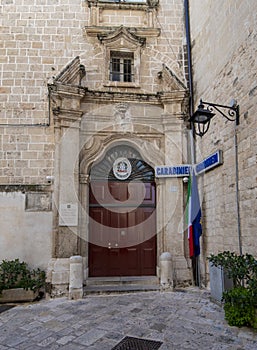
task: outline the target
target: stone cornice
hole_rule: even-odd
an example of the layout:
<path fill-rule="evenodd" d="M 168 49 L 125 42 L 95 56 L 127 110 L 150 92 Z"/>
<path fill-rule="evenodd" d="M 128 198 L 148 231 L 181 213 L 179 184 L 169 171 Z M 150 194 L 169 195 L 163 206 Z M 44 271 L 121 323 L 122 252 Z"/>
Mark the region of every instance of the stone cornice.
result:
<path fill-rule="evenodd" d="M 167 102 L 167 103 L 171 102 L 175 102 L 181 101 L 188 97 L 188 91 L 186 90 L 174 90 L 176 91 L 164 92 L 160 93 L 161 95 L 161 99 L 163 103 Z"/>
<path fill-rule="evenodd" d="M 76 128 L 79 127 L 79 126 L 83 112 L 79 110 L 78 111 L 61 108 L 58 108 L 58 110 L 53 110 L 55 126 L 69 127 L 73 127 L 72 126 Z"/>
<path fill-rule="evenodd" d="M 0 192 L 20 192 L 24 193 L 29 192 L 52 192 L 51 186 L 50 182 L 49 184 L 25 184 L 0 184 Z"/>
<path fill-rule="evenodd" d="M 88 6 L 90 7 L 95 6 L 100 8 L 113 9 L 121 9 L 138 10 L 142 10 L 146 11 L 150 8 L 157 8 L 160 1 L 156 0 L 149 0 L 145 3 L 138 3 L 130 2 L 132 3 L 126 2 L 113 2 L 105 1 L 91 0 L 87 0 Z"/>
<path fill-rule="evenodd" d="M 183 100 L 189 96 L 187 90 L 179 90 L 168 92 L 158 92 L 154 94 L 146 93 L 140 93 L 118 92 L 101 91 L 91 90 L 87 90 L 84 97 L 83 102 L 89 101 L 108 102 L 112 103 L 115 102 L 132 102 L 154 104 L 161 104 L 172 103 L 180 101 L 185 101 Z"/>
<path fill-rule="evenodd" d="M 117 92 L 103 91 L 91 90 L 87 90 L 85 96 L 85 100 L 105 102 L 126 102 L 149 103 L 158 104 L 161 102 L 160 95 L 159 93 L 155 94 L 141 93 Z"/>
<path fill-rule="evenodd" d="M 94 37 L 107 35 L 112 32 L 115 30 L 113 29 L 118 29 L 119 27 L 98 26 L 86 26 L 88 27 L 84 27 L 84 32 L 89 36 Z M 161 34 L 161 29 L 159 28 L 150 28 L 132 27 L 128 27 L 129 32 L 137 36 L 148 38 L 146 37 L 157 37 Z"/>
<path fill-rule="evenodd" d="M 61 97 L 69 98 L 73 98 L 80 99 L 84 97 L 86 88 L 80 86 L 76 86 L 59 83 L 55 83 L 53 84 L 49 84 L 48 86 L 50 90 L 51 94 L 57 94 Z"/>
<path fill-rule="evenodd" d="M 80 109 L 80 103 L 82 99 L 85 95 L 85 88 L 78 86 L 73 86 L 60 83 L 56 83 L 49 86 L 49 90 L 51 103 L 51 107 L 54 118 L 55 127 L 78 127 L 81 120 L 82 115 L 82 111 Z"/>

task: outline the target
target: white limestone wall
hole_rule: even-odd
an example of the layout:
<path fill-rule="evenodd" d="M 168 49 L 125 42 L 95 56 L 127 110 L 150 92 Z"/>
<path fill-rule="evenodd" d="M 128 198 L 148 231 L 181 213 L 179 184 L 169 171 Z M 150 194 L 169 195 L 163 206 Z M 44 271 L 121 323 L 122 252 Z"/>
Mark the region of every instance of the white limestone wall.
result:
<path fill-rule="evenodd" d="M 0 245 L 0 260 L 6 259 L 11 260 L 18 258 L 22 261 L 28 263 L 30 267 L 46 269 L 46 268 L 51 257 L 52 247 L 52 238 L 51 234 L 52 230 L 52 212 L 31 212 L 25 211 L 25 194 L 20 192 L 14 192 L 4 193 L 0 192 L 0 220 L 1 224 Z"/>
<path fill-rule="evenodd" d="M 256 59 L 257 49 L 256 43 L 257 37 L 257 30 L 256 1 L 229 0 L 223 1 L 197 0 L 190 3 L 191 26 L 195 100 L 196 108 L 200 98 L 206 101 L 222 104 L 229 105 L 232 98 L 237 100 L 240 107 L 240 124 L 237 128 L 239 171 L 239 199 L 242 241 L 242 252 L 256 255 L 256 243 L 257 209 L 256 203 L 257 193 L 256 171 L 257 167 L 257 118 L 257 63 Z M 235 123 L 226 121 L 217 113 L 212 122 L 208 134 L 201 139 L 197 138 L 198 155 L 207 156 L 219 148 L 223 151 L 224 161 L 222 166 L 210 172 L 204 176 L 204 191 L 203 214 L 204 239 L 203 244 L 205 256 L 219 251 L 228 250 L 239 252 L 239 245 L 237 225 L 236 190 L 235 147 L 234 139 L 235 131 Z"/>

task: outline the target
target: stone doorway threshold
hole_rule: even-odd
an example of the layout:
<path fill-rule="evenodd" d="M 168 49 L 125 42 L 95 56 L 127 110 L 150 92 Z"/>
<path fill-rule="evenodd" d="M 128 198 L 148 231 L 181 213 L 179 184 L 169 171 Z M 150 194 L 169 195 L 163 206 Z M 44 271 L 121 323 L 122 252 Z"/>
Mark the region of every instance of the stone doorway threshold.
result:
<path fill-rule="evenodd" d="M 115 293 L 135 292 L 142 291 L 155 291 L 160 290 L 159 279 L 155 276 L 131 276 L 127 277 L 91 277 L 86 280 L 86 284 L 84 287 L 84 296 L 90 294 Z"/>

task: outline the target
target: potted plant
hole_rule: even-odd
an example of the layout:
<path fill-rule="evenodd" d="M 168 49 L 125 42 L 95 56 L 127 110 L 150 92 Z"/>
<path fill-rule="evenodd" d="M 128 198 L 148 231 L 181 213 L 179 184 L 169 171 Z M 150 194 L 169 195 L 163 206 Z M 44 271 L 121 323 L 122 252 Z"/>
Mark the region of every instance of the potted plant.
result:
<path fill-rule="evenodd" d="M 229 290 L 224 290 L 222 300 L 224 303 L 225 319 L 227 320 L 229 325 L 238 327 L 245 326 L 249 326 L 257 329 L 257 261 L 251 254 L 239 255 L 233 252 L 225 251 L 216 255 L 211 255 L 208 259 L 215 267 L 220 266 L 225 269 L 228 275 L 233 281 L 233 287 Z"/>
<path fill-rule="evenodd" d="M 19 261 L 19 258 L 14 260 L 3 260 L 0 264 L 0 303 L 24 301 L 32 301 L 36 299 L 39 295 L 40 290 L 42 290 L 45 284 L 45 272 L 40 269 L 29 269 L 27 263 Z"/>

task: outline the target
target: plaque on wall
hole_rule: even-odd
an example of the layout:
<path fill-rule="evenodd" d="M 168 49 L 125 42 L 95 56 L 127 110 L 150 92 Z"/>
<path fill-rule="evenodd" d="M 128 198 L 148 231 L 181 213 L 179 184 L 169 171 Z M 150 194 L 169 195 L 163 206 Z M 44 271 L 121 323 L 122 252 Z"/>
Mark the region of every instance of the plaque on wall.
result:
<path fill-rule="evenodd" d="M 78 206 L 79 205 L 70 203 L 60 204 L 59 215 L 59 226 L 77 226 L 78 224 Z"/>
<path fill-rule="evenodd" d="M 28 211 L 51 211 L 52 207 L 52 197 L 51 193 L 39 192 L 27 192 L 25 196 L 25 210 Z"/>

